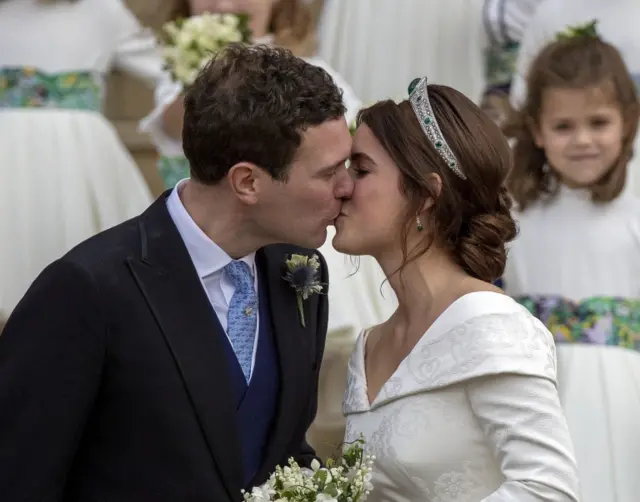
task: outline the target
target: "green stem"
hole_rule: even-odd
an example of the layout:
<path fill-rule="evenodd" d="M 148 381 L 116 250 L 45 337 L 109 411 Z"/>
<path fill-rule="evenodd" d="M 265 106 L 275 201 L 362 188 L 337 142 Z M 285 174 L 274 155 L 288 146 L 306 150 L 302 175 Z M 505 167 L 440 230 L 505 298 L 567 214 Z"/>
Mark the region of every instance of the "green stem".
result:
<path fill-rule="evenodd" d="M 297 297 L 297 301 L 298 309 L 300 317 L 300 320 L 303 327 L 306 327 L 305 320 L 304 316 L 303 301 L 302 295 L 298 294 Z"/>

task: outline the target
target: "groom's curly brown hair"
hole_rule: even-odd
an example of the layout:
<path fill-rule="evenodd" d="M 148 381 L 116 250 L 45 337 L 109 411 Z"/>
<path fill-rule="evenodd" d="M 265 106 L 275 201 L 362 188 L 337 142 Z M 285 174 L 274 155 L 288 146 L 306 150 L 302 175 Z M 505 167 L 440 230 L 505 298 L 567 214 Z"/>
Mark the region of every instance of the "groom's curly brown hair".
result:
<path fill-rule="evenodd" d="M 302 139 L 302 134 L 306 129 L 343 116 L 346 110 L 342 100 L 342 93 L 326 71 L 294 56 L 289 50 L 267 45 L 246 46 L 233 43 L 220 52 L 209 62 L 186 92 L 183 134 L 183 149 L 191 167 L 191 177 L 204 184 L 216 184 L 226 176 L 232 166 L 240 162 L 251 162 L 266 170 L 274 179 L 286 180 L 289 168 Z"/>

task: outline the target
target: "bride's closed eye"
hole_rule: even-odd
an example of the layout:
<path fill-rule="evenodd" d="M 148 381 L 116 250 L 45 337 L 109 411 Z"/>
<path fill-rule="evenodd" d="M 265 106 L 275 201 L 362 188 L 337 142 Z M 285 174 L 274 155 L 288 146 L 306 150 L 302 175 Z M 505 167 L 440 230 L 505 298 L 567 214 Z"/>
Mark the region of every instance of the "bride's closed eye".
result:
<path fill-rule="evenodd" d="M 355 177 L 359 179 L 362 178 L 368 174 L 369 174 L 369 171 L 362 169 L 356 167 L 351 169 L 354 173 Z"/>
<path fill-rule="evenodd" d="M 349 163 L 349 169 L 354 175 L 358 179 L 363 177 L 367 175 L 370 171 L 363 166 L 363 160 L 359 154 L 357 154 L 352 156 Z"/>

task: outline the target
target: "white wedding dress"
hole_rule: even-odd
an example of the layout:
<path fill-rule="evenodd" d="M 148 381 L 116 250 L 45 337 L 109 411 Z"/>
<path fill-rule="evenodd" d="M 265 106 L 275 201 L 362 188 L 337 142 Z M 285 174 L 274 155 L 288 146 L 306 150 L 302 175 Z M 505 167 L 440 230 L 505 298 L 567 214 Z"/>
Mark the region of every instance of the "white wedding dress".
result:
<path fill-rule="evenodd" d="M 556 385 L 556 364 L 554 342 L 548 330 L 522 307 L 507 296 L 490 292 L 475 292 L 458 299 L 436 320 L 382 388 L 371 404 L 368 399 L 364 360 L 367 331 L 361 333 L 349 365 L 349 376 L 344 405 L 347 422 L 346 443 L 364 435 L 368 452 L 376 456 L 369 502 L 429 501 L 438 502 L 575 502 L 579 500 L 577 470 L 565 419 L 560 406 Z"/>

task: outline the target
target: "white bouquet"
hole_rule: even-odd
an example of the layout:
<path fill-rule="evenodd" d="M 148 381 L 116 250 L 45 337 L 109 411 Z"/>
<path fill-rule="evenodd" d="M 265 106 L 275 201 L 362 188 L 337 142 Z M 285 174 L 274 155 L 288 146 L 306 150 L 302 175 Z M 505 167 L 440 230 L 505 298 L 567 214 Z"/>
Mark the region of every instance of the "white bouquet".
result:
<path fill-rule="evenodd" d="M 163 46 L 163 54 L 165 61 L 165 67 L 171 74 L 173 79 L 187 86 L 192 84 L 201 68 L 207 63 L 214 54 L 229 44 L 238 42 L 251 43 L 251 33 L 248 27 L 249 17 L 244 14 L 218 14 L 205 13 L 200 15 L 169 22 L 163 26 L 164 41 Z"/>
<path fill-rule="evenodd" d="M 242 491 L 245 502 L 353 502 L 364 501 L 372 488 L 370 481 L 374 457 L 364 453 L 363 447 L 364 441 L 359 439 L 345 449 L 340 458 L 327 460 L 326 467 L 321 467 L 318 461 L 314 460 L 311 465 L 311 469 L 301 468 L 293 459 L 289 459 L 289 465 L 283 468 L 278 466 L 267 482 L 260 486 L 253 488 L 251 492 Z"/>

